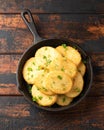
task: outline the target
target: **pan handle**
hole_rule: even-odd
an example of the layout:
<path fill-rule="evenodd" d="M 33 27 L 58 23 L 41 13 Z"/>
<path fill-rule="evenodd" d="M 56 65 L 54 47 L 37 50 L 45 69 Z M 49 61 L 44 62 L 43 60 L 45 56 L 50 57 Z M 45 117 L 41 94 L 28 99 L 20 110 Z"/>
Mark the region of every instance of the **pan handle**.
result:
<path fill-rule="evenodd" d="M 22 18 L 32 33 L 34 37 L 34 43 L 35 43 L 39 42 L 43 40 L 44 39 L 40 37 L 37 31 L 35 21 L 34 23 L 33 17 L 30 11 L 31 10 L 26 9 L 22 11 L 21 14 Z M 26 17 L 27 14 L 29 18 L 29 21 Z"/>

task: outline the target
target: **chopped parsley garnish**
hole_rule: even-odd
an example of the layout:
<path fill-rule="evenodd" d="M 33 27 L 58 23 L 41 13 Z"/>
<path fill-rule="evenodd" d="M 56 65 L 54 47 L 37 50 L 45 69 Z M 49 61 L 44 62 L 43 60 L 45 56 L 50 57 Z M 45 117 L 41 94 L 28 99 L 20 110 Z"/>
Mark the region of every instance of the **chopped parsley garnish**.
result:
<path fill-rule="evenodd" d="M 77 47 L 75 46 L 71 46 L 75 49 L 77 49 Z"/>
<path fill-rule="evenodd" d="M 65 91 L 66 89 L 64 86 L 63 90 Z"/>
<path fill-rule="evenodd" d="M 87 62 L 87 61 L 83 59 L 82 61 L 85 65 Z"/>
<path fill-rule="evenodd" d="M 60 70 L 64 72 L 66 70 L 64 68 L 60 68 L 62 69 Z"/>
<path fill-rule="evenodd" d="M 41 70 L 41 66 L 39 66 L 38 65 L 37 70 Z"/>
<path fill-rule="evenodd" d="M 50 101 L 52 98 L 50 95 L 49 97 Z"/>
<path fill-rule="evenodd" d="M 43 58 L 44 59 L 46 60 L 46 66 L 50 64 L 52 61 L 44 55 Z"/>
<path fill-rule="evenodd" d="M 66 98 L 64 97 L 63 96 L 62 101 L 65 102 Z"/>
<path fill-rule="evenodd" d="M 30 94 L 31 92 L 32 86 L 28 84 L 27 83 L 27 87 Z"/>
<path fill-rule="evenodd" d="M 66 50 L 67 46 L 66 44 L 62 44 L 63 48 L 65 48 Z"/>
<path fill-rule="evenodd" d="M 28 69 L 28 71 L 32 71 L 34 70 L 30 67 L 26 69 Z"/>
<path fill-rule="evenodd" d="M 62 76 L 60 75 L 58 75 L 57 78 L 61 80 L 62 80 Z"/>
<path fill-rule="evenodd" d="M 33 62 L 33 65 L 35 65 L 35 62 Z"/>
<path fill-rule="evenodd" d="M 37 90 L 40 90 L 40 88 L 37 88 Z"/>
<path fill-rule="evenodd" d="M 47 58 L 44 54 L 43 59 L 47 59 Z"/>
<path fill-rule="evenodd" d="M 32 97 L 32 100 L 37 102 L 38 101 L 37 97 Z"/>
<path fill-rule="evenodd" d="M 47 59 L 47 64 L 51 64 L 49 63 L 53 62 L 49 59 Z"/>
<path fill-rule="evenodd" d="M 42 87 L 44 91 L 49 91 L 44 87 Z"/>
<path fill-rule="evenodd" d="M 81 91 L 77 86 L 74 90 L 77 92 L 81 92 Z"/>
<path fill-rule="evenodd" d="M 43 83 L 43 80 L 40 82 Z"/>
<path fill-rule="evenodd" d="M 32 73 L 31 77 L 33 78 L 34 75 Z"/>
<path fill-rule="evenodd" d="M 38 97 L 41 101 L 43 97 L 42 96 L 38 96 Z"/>
<path fill-rule="evenodd" d="M 48 61 L 46 64 L 47 67 L 51 62 L 52 61 Z"/>

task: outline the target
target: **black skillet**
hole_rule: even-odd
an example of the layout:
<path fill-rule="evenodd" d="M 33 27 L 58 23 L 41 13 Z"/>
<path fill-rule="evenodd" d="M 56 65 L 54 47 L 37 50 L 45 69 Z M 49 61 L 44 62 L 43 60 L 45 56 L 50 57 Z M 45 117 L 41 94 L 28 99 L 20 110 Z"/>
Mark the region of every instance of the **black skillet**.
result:
<path fill-rule="evenodd" d="M 59 39 L 48 39 L 46 40 L 40 37 L 37 32 L 35 23 L 34 22 L 32 15 L 30 11 L 26 9 L 21 14 L 22 17 L 25 23 L 28 27 L 32 33 L 34 37 L 34 44 L 25 51 L 20 60 L 19 63 L 16 76 L 17 80 L 17 85 L 18 89 L 25 97 L 29 102 L 33 104 L 33 106 L 49 111 L 59 111 L 68 109 L 74 106 L 80 102 L 86 95 L 91 86 L 92 82 L 93 75 L 91 61 L 90 57 L 86 54 L 86 52 L 82 49 L 77 44 L 70 41 L 67 41 Z M 36 103 L 32 101 L 32 99 L 31 95 L 28 90 L 27 85 L 27 84 L 24 79 L 22 73 L 23 67 L 25 63 L 29 58 L 34 56 L 34 55 L 37 50 L 38 49 L 43 46 L 49 46 L 56 47 L 63 44 L 65 44 L 69 46 L 76 47 L 81 54 L 83 60 L 86 61 L 86 72 L 84 78 L 84 86 L 83 90 L 79 96 L 75 98 L 74 99 L 70 105 L 62 107 L 55 104 L 53 106 L 49 107 L 44 107 L 40 106 Z M 28 16 L 30 20 L 27 19 L 26 15 L 28 15 Z"/>

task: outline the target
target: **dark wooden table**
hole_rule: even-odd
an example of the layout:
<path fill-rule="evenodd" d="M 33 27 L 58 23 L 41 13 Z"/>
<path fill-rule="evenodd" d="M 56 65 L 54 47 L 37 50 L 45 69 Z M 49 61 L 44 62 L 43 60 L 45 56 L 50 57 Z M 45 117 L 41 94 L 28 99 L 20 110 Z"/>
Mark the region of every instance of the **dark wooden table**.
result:
<path fill-rule="evenodd" d="M 4 0 L 0 0 L 0 130 L 104 130 L 104 0 L 43 0 L 10 0 L 12 1 Z M 33 37 L 21 18 L 20 13 L 25 7 L 31 10 L 34 18 L 37 23 L 37 27 L 40 35 L 45 38 L 62 38 L 70 40 L 75 42 L 79 44 L 91 56 L 93 64 L 94 70 L 94 81 L 90 91 L 86 98 L 75 107 L 65 111 L 59 112 L 48 112 L 32 107 L 17 90 L 16 85 L 16 71 L 19 59 L 24 51 L 31 45 L 32 45 Z"/>

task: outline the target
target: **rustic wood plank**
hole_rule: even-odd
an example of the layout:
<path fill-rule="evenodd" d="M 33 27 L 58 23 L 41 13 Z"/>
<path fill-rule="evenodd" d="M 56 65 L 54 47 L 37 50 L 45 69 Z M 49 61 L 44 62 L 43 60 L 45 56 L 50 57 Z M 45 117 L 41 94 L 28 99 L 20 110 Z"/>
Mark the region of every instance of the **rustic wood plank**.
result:
<path fill-rule="evenodd" d="M 103 101 L 104 103 L 104 97 L 87 97 L 76 106 L 68 110 L 61 112 L 49 112 L 41 110 L 31 106 L 23 97 L 17 97 L 11 96 L 13 97 L 7 96 L 9 97 L 0 97 L 0 128 L 4 130 L 9 129 L 13 129 L 18 130 L 18 125 L 19 127 L 19 129 L 23 129 L 24 130 L 29 129 L 34 129 L 38 130 L 38 129 L 42 130 L 46 129 L 55 130 L 64 130 L 71 129 L 76 130 L 76 126 L 77 126 L 77 130 L 93 130 L 91 129 L 98 130 L 103 130 L 104 128 L 104 121 L 103 123 L 104 115 L 104 106 Z"/>
<path fill-rule="evenodd" d="M 23 1 L 14 0 L 10 1 L 6 0 L 1 0 L 0 3 L 1 7 L 0 9 L 0 13 L 19 13 L 25 8 L 31 9 L 32 12 L 37 13 L 104 13 L 104 1 L 102 0 L 103 1 L 99 0 L 101 1 L 95 0 L 83 0 L 85 1 L 81 0 L 77 1 L 78 0 L 58 0 L 60 1 L 56 0 L 40 0 L 42 1 L 34 0 L 26 0 L 28 1 L 22 0 Z"/>
<path fill-rule="evenodd" d="M 58 38 L 67 39 L 75 42 L 81 45 L 86 51 L 91 52 L 103 52 L 104 50 L 104 42 L 103 44 L 104 38 L 104 15 L 88 15 L 83 14 L 85 15 L 78 14 L 80 15 L 62 14 L 53 14 L 47 15 L 49 14 L 44 15 L 40 14 L 41 15 L 33 15 L 34 19 L 35 19 L 40 36 L 47 39 L 48 38 Z M 0 15 L 0 53 L 23 53 L 28 47 L 32 45 L 33 40 L 33 36 L 32 35 L 26 26 L 22 19 L 20 15 Z"/>
<path fill-rule="evenodd" d="M 99 1 L 97 0 L 71 0 L 73 1 L 65 0 L 61 0 L 57 1 L 53 0 L 40 0 L 42 1 L 35 0 L 31 0 L 27 1 L 23 0 L 21 1 L 15 0 L 9 1 L 5 0 L 1 0 L 0 3 L 0 65 L 0 130 L 33 130 L 66 130 L 71 129 L 76 130 L 103 130 L 104 128 L 104 82 L 104 20 L 104 0 Z M 33 37 L 22 20 L 20 14 L 23 8 L 29 8 L 34 15 L 33 16 L 36 21 L 39 33 L 42 37 L 47 38 L 64 38 L 76 42 L 82 46 L 91 56 L 94 68 L 94 81 L 90 91 L 86 98 L 75 107 L 65 111 L 61 112 L 48 112 L 32 107 L 17 90 L 16 79 L 16 71 L 18 63 L 22 53 L 31 45 L 33 41 Z"/>
<path fill-rule="evenodd" d="M 16 73 L 17 68 L 19 60 L 20 60 L 21 56 L 22 55 L 0 55 L 0 73 L 8 73 L 6 74 L 11 73 Z"/>
<path fill-rule="evenodd" d="M 11 73 L 16 73 L 16 70 L 18 66 L 19 61 L 22 55 L 20 54 L 12 54 L 10 55 L 0 55 L 0 71 L 1 75 L 3 73 L 5 74 L 8 73 L 6 74 Z M 104 65 L 104 52 L 102 53 L 98 52 L 100 53 L 91 53 L 89 54 L 92 60 L 92 63 L 95 69 L 94 70 L 94 71 L 98 71 L 96 69 L 98 66 L 98 70 L 100 70 L 100 67 L 103 71 L 104 67 L 103 69 Z"/>
<path fill-rule="evenodd" d="M 16 71 L 18 64 L 19 58 L 20 60 L 21 55 L 0 55 L 0 95 L 20 95 L 16 88 Z M 91 55 L 91 56 L 94 69 L 94 81 L 90 91 L 89 96 L 99 96 L 104 95 L 104 77 L 103 79 L 104 75 L 104 53 L 93 53 L 89 55 Z"/>

